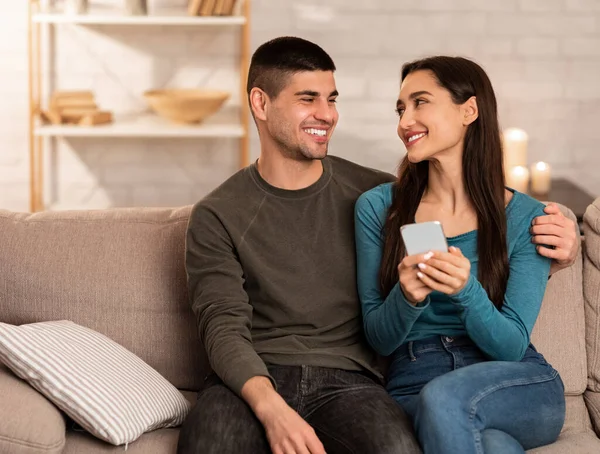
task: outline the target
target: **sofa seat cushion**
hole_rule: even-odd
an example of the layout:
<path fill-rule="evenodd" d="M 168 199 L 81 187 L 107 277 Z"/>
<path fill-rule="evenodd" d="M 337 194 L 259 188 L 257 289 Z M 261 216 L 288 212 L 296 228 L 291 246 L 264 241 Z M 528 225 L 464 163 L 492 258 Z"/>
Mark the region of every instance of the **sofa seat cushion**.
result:
<path fill-rule="evenodd" d="M 110 445 L 95 438 L 84 432 L 72 431 L 67 431 L 66 444 L 62 454 L 99 454 L 103 453 L 136 454 L 176 454 L 176 450 L 179 433 L 179 429 L 175 428 L 162 429 L 142 435 L 139 439 L 128 445 L 127 451 L 124 452 L 123 448 Z"/>
<path fill-rule="evenodd" d="M 5 367 L 0 363 L 0 453 L 23 454 L 57 454 L 62 452 L 65 442 L 65 423 L 62 414 L 52 403 Z"/>
<path fill-rule="evenodd" d="M 558 440 L 553 444 L 526 451 L 529 454 L 598 454 L 600 451 L 600 439 L 591 431 L 574 434 L 561 434 Z"/>
<path fill-rule="evenodd" d="M 115 445 L 127 444 L 139 438 L 143 433 L 160 428 L 181 425 L 190 409 L 190 403 L 175 387 L 138 357 L 123 347 L 97 332 L 68 321 L 56 321 L 17 326 L 0 323 L 0 360 L 54 403 L 82 427 L 99 438 Z"/>
<path fill-rule="evenodd" d="M 584 293 L 586 304 L 585 310 L 586 320 L 586 335 L 588 362 L 588 388 L 596 392 L 600 392 L 600 197 L 586 209 L 583 228 L 585 238 L 584 247 Z"/>

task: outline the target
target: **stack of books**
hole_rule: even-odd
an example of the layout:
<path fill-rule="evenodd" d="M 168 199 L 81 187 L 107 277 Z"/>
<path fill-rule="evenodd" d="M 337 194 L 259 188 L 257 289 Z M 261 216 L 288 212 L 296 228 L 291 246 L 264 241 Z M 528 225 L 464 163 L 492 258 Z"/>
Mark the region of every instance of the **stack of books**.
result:
<path fill-rule="evenodd" d="M 74 124 L 82 126 L 92 126 L 109 123 L 113 122 L 113 117 L 111 112 L 99 110 L 92 91 L 55 91 L 51 98 L 49 109 L 44 111 L 40 112 L 41 116 L 43 122 L 57 125 L 62 124 Z"/>
<path fill-rule="evenodd" d="M 189 0 L 188 9 L 188 14 L 194 16 L 228 16 L 233 14 L 234 8 L 237 0 Z"/>

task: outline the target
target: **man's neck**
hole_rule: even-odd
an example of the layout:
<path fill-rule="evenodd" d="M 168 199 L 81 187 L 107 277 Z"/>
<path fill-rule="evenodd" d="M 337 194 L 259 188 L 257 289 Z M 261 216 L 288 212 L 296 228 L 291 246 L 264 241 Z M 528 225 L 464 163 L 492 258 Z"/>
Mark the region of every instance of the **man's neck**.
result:
<path fill-rule="evenodd" d="M 257 169 L 263 179 L 272 186 L 287 190 L 299 190 L 308 187 L 317 182 L 323 173 L 323 163 L 319 160 L 306 160 L 300 161 L 280 156 L 261 154 L 257 162 Z"/>

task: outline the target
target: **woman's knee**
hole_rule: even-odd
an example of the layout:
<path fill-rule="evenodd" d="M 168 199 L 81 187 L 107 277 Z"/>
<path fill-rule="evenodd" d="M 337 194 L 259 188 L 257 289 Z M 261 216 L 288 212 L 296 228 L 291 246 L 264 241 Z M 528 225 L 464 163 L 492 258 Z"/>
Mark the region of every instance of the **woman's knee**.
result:
<path fill-rule="evenodd" d="M 448 424 L 460 416 L 461 412 L 467 413 L 468 409 L 467 404 L 469 400 L 459 388 L 444 375 L 436 378 L 423 387 L 418 398 L 417 409 L 417 413 L 422 419 L 425 415 L 429 423 L 437 421 L 441 424 Z M 464 383 L 459 386 L 468 388 L 470 384 Z"/>

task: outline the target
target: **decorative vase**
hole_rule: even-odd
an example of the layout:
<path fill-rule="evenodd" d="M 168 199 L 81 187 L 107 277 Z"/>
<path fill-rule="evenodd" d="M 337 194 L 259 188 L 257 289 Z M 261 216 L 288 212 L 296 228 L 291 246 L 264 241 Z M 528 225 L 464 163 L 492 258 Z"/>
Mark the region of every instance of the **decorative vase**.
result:
<path fill-rule="evenodd" d="M 147 0 L 125 0 L 125 9 L 128 15 L 147 15 Z"/>

